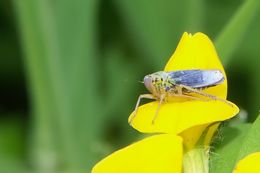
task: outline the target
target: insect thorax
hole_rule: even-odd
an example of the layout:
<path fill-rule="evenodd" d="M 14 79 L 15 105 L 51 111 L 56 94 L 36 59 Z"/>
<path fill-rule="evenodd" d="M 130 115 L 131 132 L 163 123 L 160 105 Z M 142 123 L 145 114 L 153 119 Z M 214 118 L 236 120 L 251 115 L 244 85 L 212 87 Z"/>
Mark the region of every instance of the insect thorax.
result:
<path fill-rule="evenodd" d="M 165 72 L 157 72 L 150 75 L 149 75 L 151 78 L 151 88 L 150 92 L 156 96 L 156 97 L 160 97 L 163 94 L 167 94 L 170 90 L 174 90 L 174 80 L 170 78 L 170 76 Z"/>

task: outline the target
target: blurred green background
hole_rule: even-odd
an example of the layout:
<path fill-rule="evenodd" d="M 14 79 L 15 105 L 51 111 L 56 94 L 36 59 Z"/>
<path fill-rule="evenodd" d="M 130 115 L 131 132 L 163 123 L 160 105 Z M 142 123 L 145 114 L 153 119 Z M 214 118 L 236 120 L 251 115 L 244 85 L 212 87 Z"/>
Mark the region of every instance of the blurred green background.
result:
<path fill-rule="evenodd" d="M 94 163 L 113 151 L 127 145 L 141 136 L 127 124 L 127 119 L 134 107 L 139 94 L 146 92 L 143 85 L 139 83 L 146 74 L 161 70 L 174 50 L 183 32 L 204 32 L 214 41 L 220 57 L 225 66 L 228 77 L 229 89 L 228 98 L 240 107 L 243 116 L 247 116 L 247 121 L 251 122 L 255 119 L 260 107 L 260 58 L 260 21 L 259 0 L 167 0 L 161 1 L 141 0 L 74 0 L 0 0 L 0 83 L 0 172 L 42 172 L 46 173 L 57 172 L 89 172 Z"/>

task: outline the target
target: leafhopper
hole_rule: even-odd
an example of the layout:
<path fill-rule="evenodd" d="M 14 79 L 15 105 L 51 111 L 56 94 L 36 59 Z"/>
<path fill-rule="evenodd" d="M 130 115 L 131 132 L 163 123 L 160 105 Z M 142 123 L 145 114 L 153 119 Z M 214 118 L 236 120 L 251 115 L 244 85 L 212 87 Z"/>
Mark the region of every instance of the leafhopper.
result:
<path fill-rule="evenodd" d="M 145 76 L 143 80 L 144 85 L 151 94 L 143 94 L 139 96 L 135 107 L 134 114 L 130 120 L 130 125 L 136 116 L 141 99 L 145 98 L 150 99 L 154 99 L 159 101 L 158 106 L 151 124 L 154 124 L 158 114 L 161 105 L 163 101 L 170 97 L 182 97 L 199 100 L 205 100 L 203 101 L 212 100 L 218 100 L 228 104 L 232 106 L 229 102 L 224 99 L 218 97 L 207 93 L 203 91 L 204 89 L 218 85 L 223 83 L 225 79 L 223 73 L 219 70 L 204 70 L 196 69 L 192 70 L 185 70 L 171 71 L 167 72 L 163 71 L 156 72 Z M 195 93 L 203 97 L 197 97 L 191 94 Z"/>

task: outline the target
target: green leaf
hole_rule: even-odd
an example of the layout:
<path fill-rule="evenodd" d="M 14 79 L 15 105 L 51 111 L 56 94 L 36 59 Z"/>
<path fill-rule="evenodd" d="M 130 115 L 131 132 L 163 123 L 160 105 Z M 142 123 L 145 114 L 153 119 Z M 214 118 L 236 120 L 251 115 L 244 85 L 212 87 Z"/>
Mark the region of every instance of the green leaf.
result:
<path fill-rule="evenodd" d="M 210 156 L 210 173 L 228 173 L 232 172 L 233 168 L 234 164 L 235 166 L 237 156 L 241 146 L 241 142 L 243 141 L 248 130 L 251 126 L 251 124 L 240 124 L 239 126 L 231 127 L 225 127 L 221 129 L 220 136 L 217 140 L 218 140 L 216 145 L 214 146 L 213 147 L 213 151 Z"/>
<path fill-rule="evenodd" d="M 226 64 L 230 61 L 232 53 L 236 50 L 243 39 L 247 32 L 247 30 L 250 25 L 252 20 L 256 15 L 260 7 L 260 1 L 256 0 L 248 0 L 243 3 L 243 4 L 238 10 L 236 14 L 232 17 L 230 21 L 223 30 L 218 37 L 215 42 L 216 46 L 216 48 L 222 58 L 224 64 Z"/>
<path fill-rule="evenodd" d="M 240 148 L 239 155 L 238 153 L 237 161 L 241 159 L 247 155 L 254 152 L 260 151 L 260 118 L 258 115 L 258 117 L 248 132 L 246 137 L 243 142 L 243 143 Z"/>
<path fill-rule="evenodd" d="M 252 125 L 250 124 L 240 124 L 234 127 L 225 127 L 223 130 L 223 141 L 215 146 L 215 151 L 214 149 L 213 153 L 210 158 L 211 162 L 210 167 L 210 172 L 213 173 L 231 173 L 234 168 L 237 162 L 244 157 L 249 154 L 258 151 L 260 151 L 260 132 L 259 134 L 260 128 L 260 118 L 258 118 Z"/>

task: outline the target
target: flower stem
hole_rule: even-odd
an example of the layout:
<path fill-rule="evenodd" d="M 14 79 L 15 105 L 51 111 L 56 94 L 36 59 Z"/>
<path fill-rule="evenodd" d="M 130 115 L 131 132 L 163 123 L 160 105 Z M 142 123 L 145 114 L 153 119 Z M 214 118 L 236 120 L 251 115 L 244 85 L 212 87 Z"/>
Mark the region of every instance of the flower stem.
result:
<path fill-rule="evenodd" d="M 209 159 L 208 148 L 204 147 L 202 148 L 196 148 L 187 152 L 184 154 L 183 165 L 183 172 L 186 173 L 208 173 L 209 167 L 209 163 L 208 165 Z"/>

